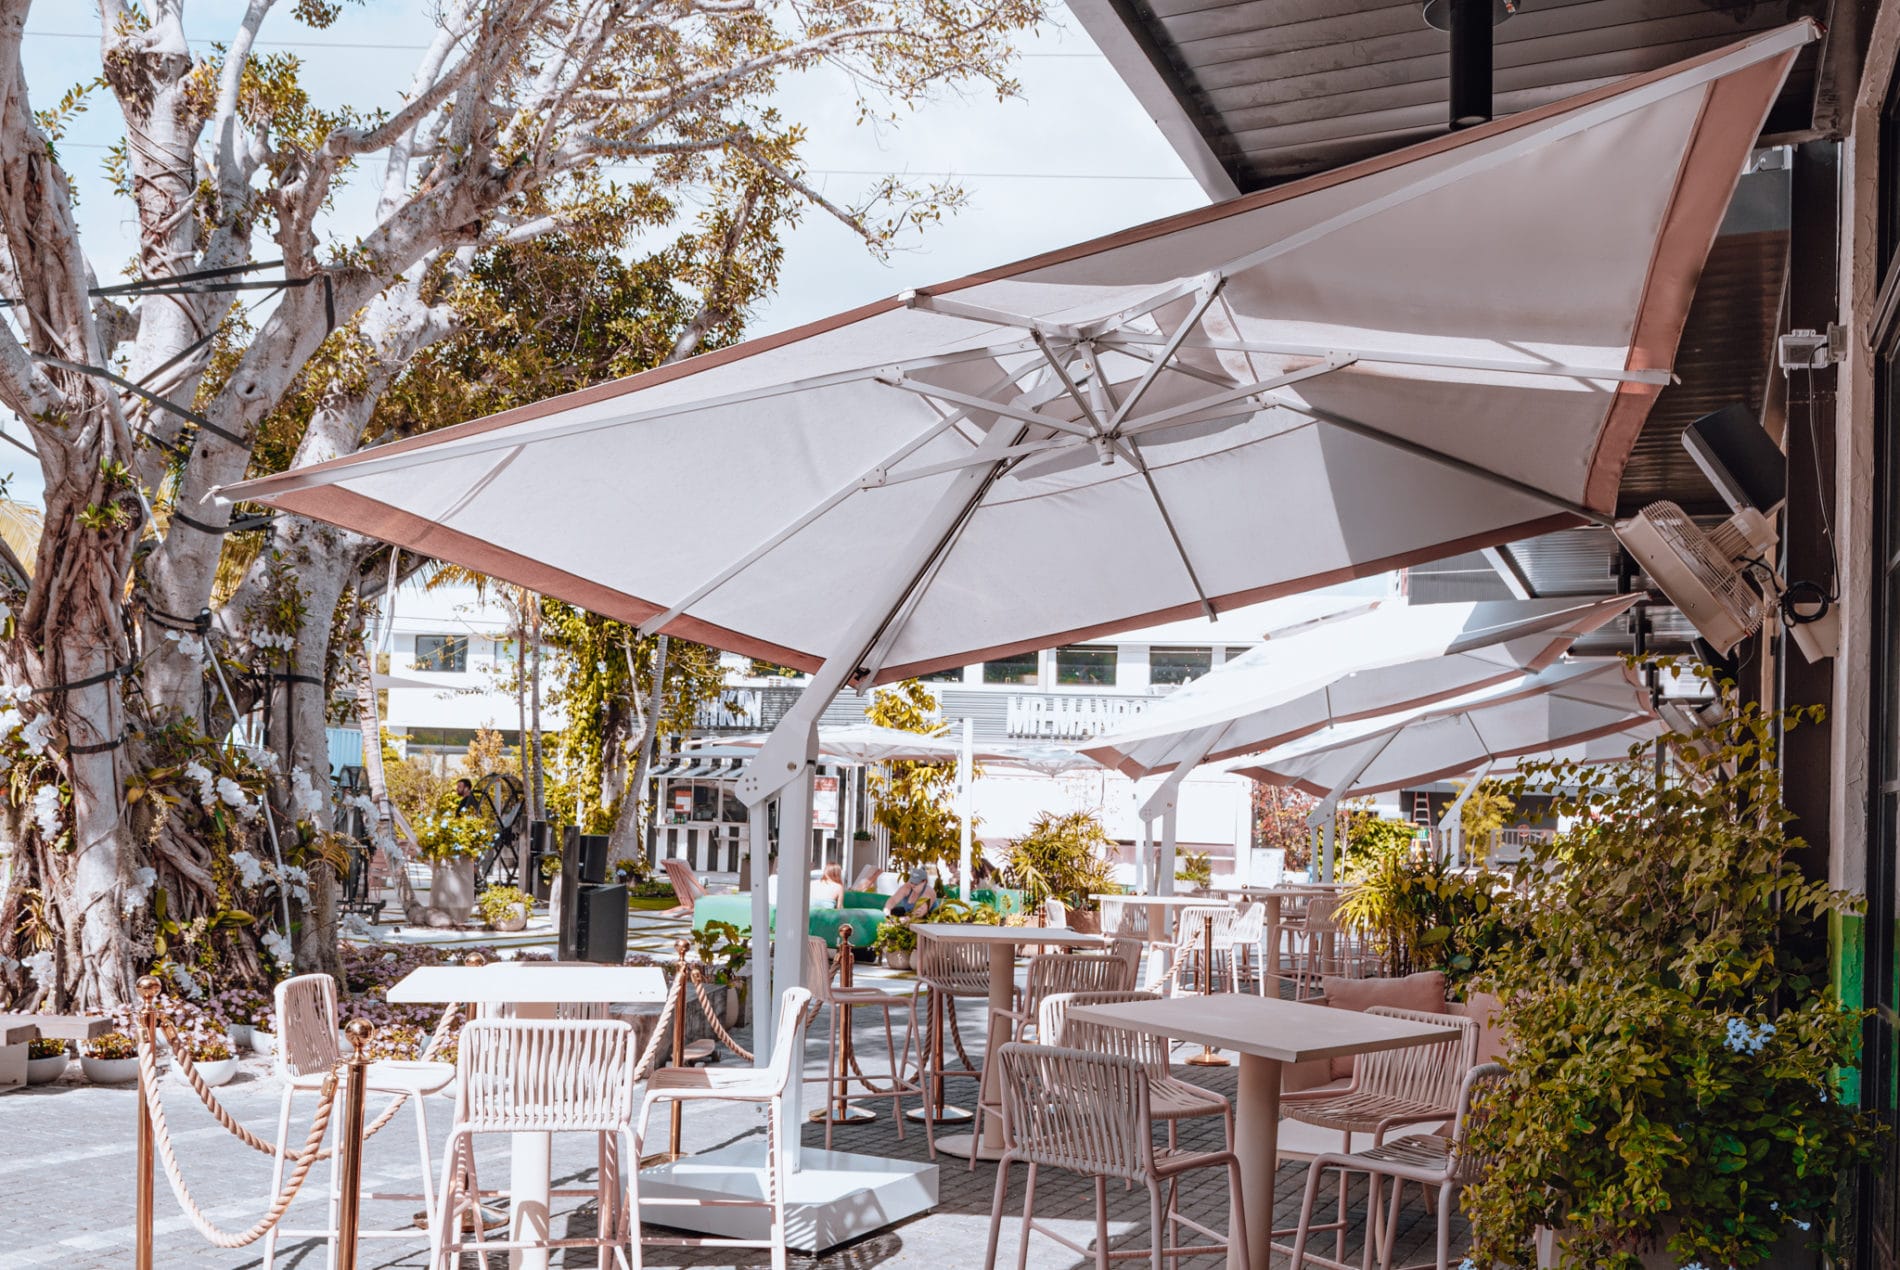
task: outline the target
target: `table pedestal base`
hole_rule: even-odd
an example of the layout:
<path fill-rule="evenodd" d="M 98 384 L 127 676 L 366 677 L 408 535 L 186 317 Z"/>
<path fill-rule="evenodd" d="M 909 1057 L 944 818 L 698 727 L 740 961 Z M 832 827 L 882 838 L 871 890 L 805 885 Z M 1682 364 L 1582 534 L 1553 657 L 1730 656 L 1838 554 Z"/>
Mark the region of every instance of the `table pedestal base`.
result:
<path fill-rule="evenodd" d="M 938 1202 L 938 1168 L 933 1165 L 806 1147 L 801 1152 L 802 1168 L 787 1176 L 786 1199 L 787 1244 L 794 1250 L 816 1254 L 934 1208 Z M 740 1143 L 641 1171 L 638 1184 L 642 1198 L 695 1199 L 763 1199 L 766 1193 L 763 1144 Z M 725 1238 L 767 1239 L 770 1226 L 769 1209 L 718 1206 L 694 1207 L 668 1204 L 643 1207 L 643 1223 Z"/>
<path fill-rule="evenodd" d="M 1004 1153 L 1004 1148 L 986 1143 L 975 1144 L 975 1134 L 960 1133 L 951 1135 L 937 1136 L 936 1148 L 939 1152 L 963 1159 L 969 1159 L 974 1145 L 977 1160 L 997 1161 Z"/>
<path fill-rule="evenodd" d="M 870 1109 L 853 1104 L 849 1104 L 841 1109 L 832 1107 L 830 1118 L 833 1124 L 857 1124 L 870 1122 L 878 1119 L 878 1114 Z M 827 1109 L 822 1108 L 808 1112 L 807 1121 L 813 1123 L 824 1123 L 827 1119 Z"/>
<path fill-rule="evenodd" d="M 932 1111 L 923 1107 L 909 1109 L 904 1113 L 907 1119 L 915 1123 L 922 1123 L 929 1120 L 938 1125 L 968 1123 L 973 1117 L 973 1111 L 947 1104 Z"/>

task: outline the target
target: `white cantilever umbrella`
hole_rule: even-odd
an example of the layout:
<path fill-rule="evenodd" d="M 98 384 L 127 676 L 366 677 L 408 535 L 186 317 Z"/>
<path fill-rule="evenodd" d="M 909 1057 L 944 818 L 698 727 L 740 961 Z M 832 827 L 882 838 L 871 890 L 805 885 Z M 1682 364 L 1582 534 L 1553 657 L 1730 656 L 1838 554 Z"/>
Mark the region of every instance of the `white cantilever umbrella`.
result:
<path fill-rule="evenodd" d="M 747 803 L 781 797 L 781 824 L 807 821 L 818 715 L 838 690 L 1241 604 L 1611 515 L 1622 468 L 1670 366 L 1705 255 L 1789 64 L 1818 30 L 1805 20 L 1680 63 L 1394 153 L 503 414 L 237 486 L 225 495 L 310 515 L 642 625 L 814 672 L 814 680 L 738 785 Z M 803 928 L 807 850 L 782 850 L 781 929 Z M 803 949 L 784 939 L 774 974 L 780 985 L 800 982 Z M 709 458 L 728 497 L 716 518 L 704 515 Z M 753 817 L 755 866 L 767 858 L 763 815 Z M 659 549 L 641 549 L 665 525 L 687 528 Z M 762 1039 L 774 993 L 754 992 Z"/>
<path fill-rule="evenodd" d="M 1160 771 L 1169 773 L 1141 807 L 1144 824 L 1160 819 L 1162 828 L 1155 879 L 1165 894 L 1174 875 L 1175 818 L 1181 781 L 1199 764 L 1262 751 L 1331 725 L 1382 715 L 1456 697 L 1542 669 L 1556 661 L 1576 639 L 1606 623 L 1642 598 L 1635 594 L 1599 600 L 1552 599 L 1416 605 L 1384 604 L 1364 613 L 1318 623 L 1254 649 L 1162 699 L 1131 724 L 1085 744 L 1083 752 L 1136 778 Z"/>
<path fill-rule="evenodd" d="M 1322 799 L 1311 820 L 1328 824 L 1331 811 L 1342 799 L 1371 795 L 1486 770 L 1497 764 L 1624 734 L 1639 740 L 1647 728 L 1660 728 L 1645 688 L 1622 661 L 1582 661 L 1559 665 L 1454 699 L 1388 716 L 1335 725 L 1259 755 L 1229 762 L 1225 768 L 1267 783 L 1297 788 Z M 1330 876 L 1331 838 L 1328 834 L 1325 873 Z"/>

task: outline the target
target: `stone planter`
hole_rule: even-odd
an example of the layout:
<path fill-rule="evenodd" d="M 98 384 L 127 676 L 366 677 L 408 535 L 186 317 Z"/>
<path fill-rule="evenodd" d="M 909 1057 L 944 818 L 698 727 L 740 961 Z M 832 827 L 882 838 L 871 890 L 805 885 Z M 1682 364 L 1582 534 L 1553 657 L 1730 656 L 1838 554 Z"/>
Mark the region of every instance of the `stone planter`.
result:
<path fill-rule="evenodd" d="M 88 1081 L 99 1084 L 122 1084 L 134 1081 L 138 1078 L 139 1062 L 137 1058 L 102 1059 L 82 1056 L 80 1060 L 83 1073 Z"/>
<path fill-rule="evenodd" d="M 209 1086 L 221 1086 L 229 1082 L 236 1074 L 239 1068 L 239 1060 L 235 1057 L 222 1060 L 210 1060 L 198 1061 L 194 1065 L 199 1076 Z"/>
<path fill-rule="evenodd" d="M 268 1057 L 274 1055 L 276 1047 L 276 1037 L 275 1033 L 254 1026 L 251 1031 L 250 1046 L 254 1053 Z"/>
<path fill-rule="evenodd" d="M 50 1057 L 28 1059 L 26 1079 L 28 1085 L 38 1085 L 50 1083 L 60 1078 L 69 1067 L 70 1059 L 68 1055 L 63 1054 Z"/>
<path fill-rule="evenodd" d="M 913 963 L 913 952 L 909 950 L 902 951 L 890 950 L 884 954 L 885 963 L 887 967 L 896 970 L 910 970 Z"/>
<path fill-rule="evenodd" d="M 467 856 L 433 863 L 431 867 L 431 883 L 430 906 L 442 912 L 456 925 L 467 924 L 475 903 L 475 861 Z"/>
<path fill-rule="evenodd" d="M 518 932 L 524 929 L 528 920 L 528 915 L 523 906 L 517 903 L 509 906 L 504 916 L 490 923 L 491 929 L 497 932 L 506 933 Z"/>
<path fill-rule="evenodd" d="M 246 1023 L 241 1024 L 235 1023 L 230 1025 L 227 1030 L 230 1041 L 234 1051 L 244 1051 L 252 1048 L 253 1025 Z"/>

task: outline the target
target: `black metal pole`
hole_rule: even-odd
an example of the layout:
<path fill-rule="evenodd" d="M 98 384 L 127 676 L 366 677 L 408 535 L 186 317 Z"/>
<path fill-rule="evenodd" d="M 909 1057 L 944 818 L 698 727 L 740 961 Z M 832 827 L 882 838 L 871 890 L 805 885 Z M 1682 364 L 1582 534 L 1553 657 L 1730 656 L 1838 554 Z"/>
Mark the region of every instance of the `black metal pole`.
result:
<path fill-rule="evenodd" d="M 1493 117 L 1493 0 L 1450 0 L 1450 127 L 1455 130 L 1487 122 Z"/>

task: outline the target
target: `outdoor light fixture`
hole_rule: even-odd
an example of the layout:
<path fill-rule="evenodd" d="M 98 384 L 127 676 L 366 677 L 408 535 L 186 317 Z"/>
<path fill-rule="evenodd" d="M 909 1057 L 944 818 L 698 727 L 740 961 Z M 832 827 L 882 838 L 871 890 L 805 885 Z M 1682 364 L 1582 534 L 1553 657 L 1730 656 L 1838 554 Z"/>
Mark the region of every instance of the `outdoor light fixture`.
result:
<path fill-rule="evenodd" d="M 1488 122 L 1493 116 L 1493 28 L 1516 12 L 1518 0 L 1426 0 L 1423 12 L 1427 25 L 1450 34 L 1449 94 L 1450 126 L 1454 131 Z"/>

